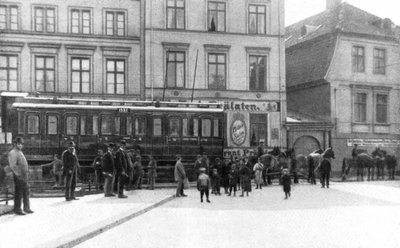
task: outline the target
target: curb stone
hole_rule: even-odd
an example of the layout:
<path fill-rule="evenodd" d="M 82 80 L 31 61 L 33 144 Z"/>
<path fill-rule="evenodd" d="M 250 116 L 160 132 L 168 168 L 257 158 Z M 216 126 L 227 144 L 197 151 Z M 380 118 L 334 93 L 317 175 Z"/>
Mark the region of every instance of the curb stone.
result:
<path fill-rule="evenodd" d="M 133 213 L 124 213 L 105 220 L 97 223 L 64 236 L 53 240 L 43 244 L 36 246 L 36 248 L 70 248 L 75 246 L 94 237 L 103 233 L 104 232 L 122 224 L 151 210 L 164 204 L 174 199 L 176 197 L 173 195 L 167 197 L 160 201 L 150 205 L 140 210 Z"/>

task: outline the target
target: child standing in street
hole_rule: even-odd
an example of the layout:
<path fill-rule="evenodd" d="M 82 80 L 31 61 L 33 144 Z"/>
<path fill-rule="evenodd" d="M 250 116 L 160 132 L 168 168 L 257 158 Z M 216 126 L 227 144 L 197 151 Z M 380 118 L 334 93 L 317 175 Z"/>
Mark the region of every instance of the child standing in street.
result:
<path fill-rule="evenodd" d="M 199 172 L 200 172 L 197 183 L 197 187 L 200 192 L 201 203 L 202 201 L 203 203 L 203 199 L 204 193 L 206 196 L 206 200 L 209 204 L 210 203 L 209 196 L 209 189 L 211 185 L 209 177 L 205 172 L 206 170 L 206 168 L 200 168 Z"/>
<path fill-rule="evenodd" d="M 283 189 L 285 193 L 285 199 L 289 199 L 287 198 L 291 196 L 291 178 L 289 174 L 288 169 L 283 169 L 282 174 L 281 180 L 283 187 Z"/>
<path fill-rule="evenodd" d="M 218 171 L 215 167 L 212 171 L 211 177 L 212 191 L 215 195 L 221 195 L 220 192 L 220 184 L 221 178 L 219 174 L 218 175 Z"/>

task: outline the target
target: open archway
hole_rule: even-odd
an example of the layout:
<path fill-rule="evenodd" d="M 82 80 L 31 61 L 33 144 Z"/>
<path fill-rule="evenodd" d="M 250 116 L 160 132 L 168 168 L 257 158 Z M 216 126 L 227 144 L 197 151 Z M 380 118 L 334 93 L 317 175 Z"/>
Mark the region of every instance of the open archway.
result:
<path fill-rule="evenodd" d="M 319 142 L 315 137 L 311 136 L 301 136 L 295 141 L 293 147 L 295 151 L 295 154 L 298 155 L 300 154 L 307 155 L 316 150 L 320 149 L 321 147 Z"/>

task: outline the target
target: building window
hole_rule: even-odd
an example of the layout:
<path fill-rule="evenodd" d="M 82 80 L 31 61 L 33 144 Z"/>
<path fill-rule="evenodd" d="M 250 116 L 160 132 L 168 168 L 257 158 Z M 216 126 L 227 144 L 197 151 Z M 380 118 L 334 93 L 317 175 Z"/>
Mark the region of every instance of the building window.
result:
<path fill-rule="evenodd" d="M 169 121 L 169 135 L 172 136 L 177 137 L 175 136 L 180 136 L 180 120 L 177 118 L 171 118 Z"/>
<path fill-rule="evenodd" d="M 54 92 L 55 90 L 55 58 L 53 57 L 41 56 L 36 56 L 35 59 L 35 83 L 36 91 L 43 92 Z"/>
<path fill-rule="evenodd" d="M 374 52 L 374 64 L 373 73 L 376 74 L 383 74 L 383 76 L 386 72 L 386 50 L 384 49 L 379 49 L 375 48 L 373 54 Z"/>
<path fill-rule="evenodd" d="M 225 19 L 226 13 L 226 4 L 223 2 L 208 2 L 208 30 L 211 31 L 219 31 L 223 32 L 226 31 L 226 27 L 225 22 L 226 24 L 226 17 Z"/>
<path fill-rule="evenodd" d="M 214 90 L 221 90 L 226 89 L 226 54 L 220 53 L 209 53 L 208 56 L 208 88 Z"/>
<path fill-rule="evenodd" d="M 121 36 L 125 36 L 125 13 L 123 12 L 117 12 L 107 11 L 106 14 L 106 35 L 107 35 L 114 36 L 112 35 Z"/>
<path fill-rule="evenodd" d="M 18 56 L 14 55 L 0 55 L 0 90 L 11 91 L 16 91 L 17 89 L 18 75 Z"/>
<path fill-rule="evenodd" d="M 185 27 L 185 4 L 184 0 L 167 0 L 167 28 L 172 29 L 184 29 Z"/>
<path fill-rule="evenodd" d="M 78 133 L 78 117 L 74 116 L 70 116 L 66 117 L 66 131 L 67 135 L 77 135 Z"/>
<path fill-rule="evenodd" d="M 49 115 L 47 121 L 47 134 L 50 135 L 54 135 L 58 134 L 58 117 L 54 115 Z"/>
<path fill-rule="evenodd" d="M 146 119 L 144 117 L 140 117 L 135 119 L 135 135 L 138 136 L 143 136 L 145 135 Z"/>
<path fill-rule="evenodd" d="M 86 58 L 72 58 L 72 67 L 71 65 L 72 71 L 72 76 L 71 91 L 74 93 L 89 93 L 90 85 L 90 59 Z"/>
<path fill-rule="evenodd" d="M 357 46 L 353 46 L 352 51 L 352 66 L 353 72 L 365 72 L 365 56 L 364 47 Z"/>
<path fill-rule="evenodd" d="M 55 8 L 39 7 L 35 7 L 34 12 L 35 10 L 35 31 L 38 32 L 55 32 Z"/>
<path fill-rule="evenodd" d="M 71 33 L 79 34 L 90 34 L 91 32 L 91 15 L 90 10 L 75 9 L 71 9 Z"/>
<path fill-rule="evenodd" d="M 0 5 L 0 29 L 7 29 L 14 30 L 18 30 L 18 6 L 14 6 Z"/>
<path fill-rule="evenodd" d="M 110 94 L 124 94 L 125 92 L 125 60 L 109 59 L 108 58 L 106 62 L 107 64 L 107 69 L 106 73 L 107 83 L 107 93 Z"/>
<path fill-rule="evenodd" d="M 388 123 L 388 97 L 387 95 L 379 94 L 376 97 L 376 122 L 379 123 Z"/>
<path fill-rule="evenodd" d="M 249 64 L 250 86 L 250 90 L 261 91 L 265 91 L 266 89 L 266 56 L 255 56 L 251 55 L 249 58 Z"/>
<path fill-rule="evenodd" d="M 249 33 L 258 34 L 265 34 L 266 32 L 266 6 L 264 5 L 249 5 Z"/>
<path fill-rule="evenodd" d="M 355 97 L 354 106 L 354 112 L 355 122 L 365 123 L 367 119 L 366 117 L 367 99 L 367 93 L 356 93 Z"/>
<path fill-rule="evenodd" d="M 39 116 L 35 115 L 28 115 L 27 121 L 28 127 L 27 133 L 30 134 L 39 134 Z"/>
<path fill-rule="evenodd" d="M 181 88 L 185 86 L 185 52 L 181 52 L 169 51 L 167 53 L 167 87 L 170 88 Z"/>
<path fill-rule="evenodd" d="M 250 142 L 251 146 L 256 146 L 258 145 L 261 140 L 265 143 L 267 142 L 268 128 L 268 118 L 267 114 L 250 114 Z"/>
<path fill-rule="evenodd" d="M 162 123 L 161 118 L 154 118 L 153 121 L 153 135 L 154 137 L 159 136 L 163 135 L 162 134 Z"/>

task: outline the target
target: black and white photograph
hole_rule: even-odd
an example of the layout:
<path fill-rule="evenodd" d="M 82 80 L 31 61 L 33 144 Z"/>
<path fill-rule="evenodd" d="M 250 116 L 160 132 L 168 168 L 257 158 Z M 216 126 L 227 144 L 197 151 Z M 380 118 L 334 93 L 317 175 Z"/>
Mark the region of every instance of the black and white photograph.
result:
<path fill-rule="evenodd" d="M 292 248 L 400 248 L 400 243 L 400 13 L 400 3 L 394 0 L 41 0 L 0 0 L 0 248 L 7 248 Z"/>

